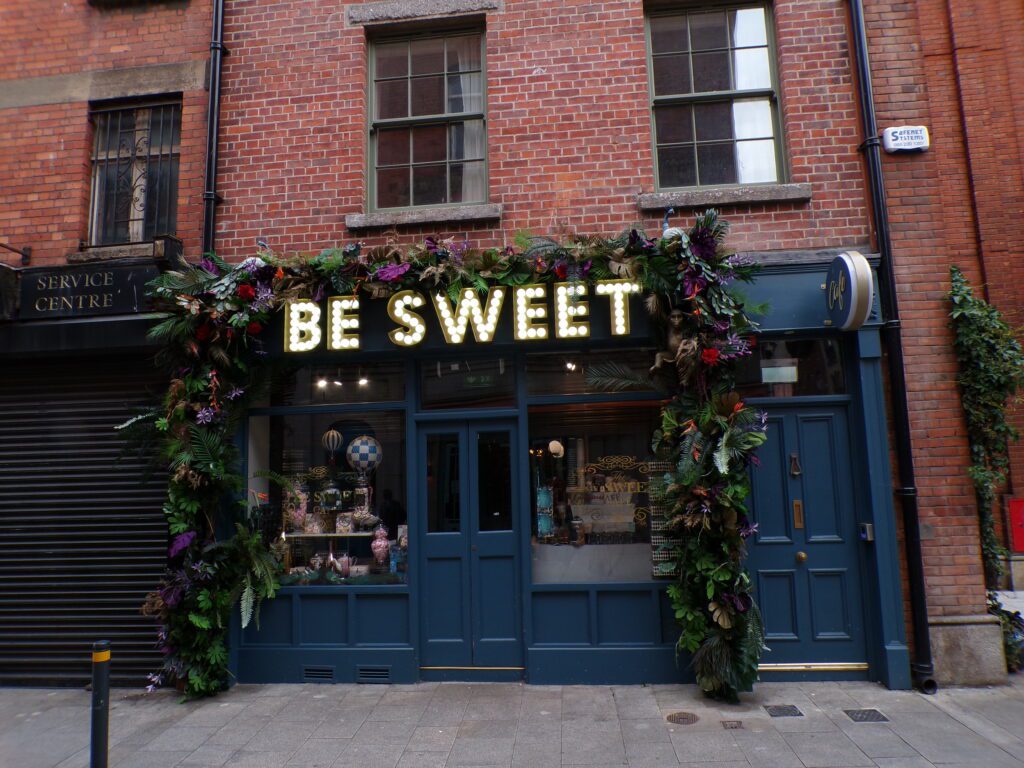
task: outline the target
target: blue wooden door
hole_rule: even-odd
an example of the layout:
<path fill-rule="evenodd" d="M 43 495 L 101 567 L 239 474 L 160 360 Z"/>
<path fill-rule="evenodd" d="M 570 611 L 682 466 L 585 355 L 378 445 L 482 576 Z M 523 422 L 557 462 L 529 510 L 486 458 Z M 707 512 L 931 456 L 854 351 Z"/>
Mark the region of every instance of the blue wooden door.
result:
<path fill-rule="evenodd" d="M 794 665 L 806 665 L 811 672 L 853 672 L 866 669 L 866 649 L 859 560 L 857 501 L 853 486 L 847 418 L 844 407 L 807 407 L 769 410 L 767 443 L 758 451 L 760 466 L 752 467 L 751 515 L 758 528 L 750 547 L 749 566 L 766 627 L 768 650 L 761 659 L 767 670 L 780 663 L 782 671 L 798 671 Z"/>
<path fill-rule="evenodd" d="M 515 464 L 518 456 L 515 425 L 511 421 L 445 422 L 421 427 L 419 435 L 419 467 L 422 565 L 421 614 L 421 667 L 454 670 L 518 669 L 523 662 L 517 542 L 518 523 L 515 512 L 519 508 Z"/>

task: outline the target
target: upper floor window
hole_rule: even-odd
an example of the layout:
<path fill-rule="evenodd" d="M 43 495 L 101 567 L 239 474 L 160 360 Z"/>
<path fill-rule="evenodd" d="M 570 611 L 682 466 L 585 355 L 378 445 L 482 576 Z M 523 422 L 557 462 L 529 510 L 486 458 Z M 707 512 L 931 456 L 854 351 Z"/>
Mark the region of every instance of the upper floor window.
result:
<path fill-rule="evenodd" d="M 780 181 L 781 162 L 777 125 L 777 100 L 767 10 L 765 6 L 744 6 L 649 17 L 651 98 L 655 137 L 657 186 L 662 189 L 699 186 L 772 182 Z"/>
<path fill-rule="evenodd" d="M 482 35 L 477 33 L 413 38 L 374 43 L 371 50 L 371 104 L 370 151 L 371 207 L 378 209 L 485 202 L 487 195 L 484 64 Z"/>
<path fill-rule="evenodd" d="M 90 219 L 90 243 L 95 246 L 148 241 L 158 234 L 175 234 L 177 205 L 181 119 L 181 103 L 163 103 L 122 108 L 97 110 L 92 113 L 95 140 L 93 150 Z"/>

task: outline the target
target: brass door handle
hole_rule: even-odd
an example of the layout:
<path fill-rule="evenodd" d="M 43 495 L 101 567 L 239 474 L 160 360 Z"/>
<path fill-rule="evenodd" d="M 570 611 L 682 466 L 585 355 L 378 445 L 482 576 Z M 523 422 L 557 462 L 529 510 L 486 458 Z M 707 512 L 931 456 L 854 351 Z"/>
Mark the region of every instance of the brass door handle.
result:
<path fill-rule="evenodd" d="M 805 563 L 807 560 L 807 556 L 806 552 L 802 551 L 797 551 L 795 558 L 798 563 Z"/>

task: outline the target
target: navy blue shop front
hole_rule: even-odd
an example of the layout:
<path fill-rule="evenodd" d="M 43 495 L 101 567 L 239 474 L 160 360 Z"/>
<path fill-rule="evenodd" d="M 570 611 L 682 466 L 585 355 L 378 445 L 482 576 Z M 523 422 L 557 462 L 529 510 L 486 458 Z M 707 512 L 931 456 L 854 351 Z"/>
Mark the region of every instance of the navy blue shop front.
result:
<path fill-rule="evenodd" d="M 388 345 L 385 334 L 394 324 L 381 312 L 363 318 L 361 351 L 291 354 L 286 362 L 306 367 L 309 388 L 373 384 L 375 370 L 387 369 L 394 385 L 378 399 L 274 401 L 251 412 L 247 434 L 250 475 L 269 466 L 255 455 L 273 419 L 310 419 L 312 433 L 332 424 L 345 437 L 388 421 L 389 448 L 400 444 L 401 458 L 386 450 L 382 468 L 401 478 L 408 538 L 406 570 L 398 582 L 291 585 L 263 605 L 259 627 L 233 628 L 232 665 L 240 682 L 412 682 L 420 679 L 519 680 L 541 684 L 678 682 L 692 680 L 687 657 L 675 654 L 676 625 L 665 591 L 669 580 L 652 577 L 652 562 L 637 562 L 638 537 L 581 523 L 566 534 L 546 530 L 541 512 L 554 443 L 572 460 L 573 441 L 563 438 L 575 419 L 589 424 L 586 471 L 600 478 L 647 471 L 651 421 L 659 402 L 656 392 L 597 393 L 580 384 L 584 366 L 598 359 L 653 360 L 654 347 L 639 296 L 633 299 L 630 337 L 611 338 L 608 309 L 593 295 L 590 339 L 512 342 L 510 306 L 505 307 L 494 342 L 447 345 L 429 311 L 427 338 L 412 350 Z M 767 266 L 750 298 L 771 303 L 754 372 L 764 381 L 744 395 L 769 413 L 769 439 L 753 472 L 752 515 L 759 529 L 751 540 L 749 564 L 768 630 L 763 679 L 869 679 L 907 688 L 909 678 L 891 497 L 877 326 L 843 334 L 825 327 L 824 263 Z M 627 422 L 634 433 L 602 445 L 601 425 Z M 806 369 L 834 377 L 809 387 L 791 382 Z M 570 490 L 585 481 L 578 476 L 567 481 L 576 509 L 592 509 Z M 556 368 L 577 384 L 547 386 Z"/>

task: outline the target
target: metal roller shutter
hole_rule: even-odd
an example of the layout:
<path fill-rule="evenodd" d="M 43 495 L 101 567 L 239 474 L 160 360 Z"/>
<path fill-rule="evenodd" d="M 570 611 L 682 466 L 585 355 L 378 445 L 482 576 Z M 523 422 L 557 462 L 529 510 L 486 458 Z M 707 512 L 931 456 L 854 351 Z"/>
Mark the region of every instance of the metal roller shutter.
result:
<path fill-rule="evenodd" d="M 94 357 L 61 364 L 0 362 L 0 684 L 63 685 L 85 684 L 89 680 L 91 643 L 101 638 L 112 641 L 112 682 L 123 685 L 138 684 L 161 663 L 155 648 L 156 624 L 139 613 L 145 594 L 156 586 L 165 564 L 168 531 L 162 511 L 166 480 L 159 470 L 145 483 L 145 463 L 134 453 L 122 455 L 124 440 L 113 428 L 152 401 L 157 376 L 149 363 L 102 360 Z"/>

